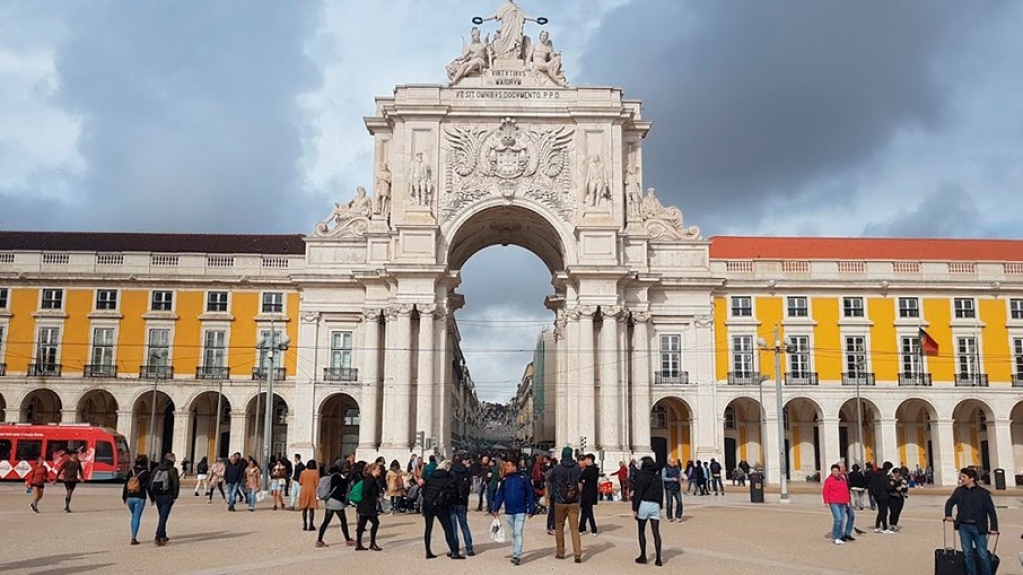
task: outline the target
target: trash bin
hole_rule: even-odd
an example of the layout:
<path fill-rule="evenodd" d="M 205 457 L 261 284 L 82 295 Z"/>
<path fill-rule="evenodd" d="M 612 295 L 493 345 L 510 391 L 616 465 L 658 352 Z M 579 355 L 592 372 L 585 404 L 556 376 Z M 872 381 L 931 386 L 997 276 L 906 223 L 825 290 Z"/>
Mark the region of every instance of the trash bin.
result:
<path fill-rule="evenodd" d="M 749 478 L 750 498 L 751 503 L 764 503 L 764 481 L 762 472 L 750 472 Z"/>
<path fill-rule="evenodd" d="M 994 482 L 996 490 L 1006 490 L 1006 486 L 1005 469 L 994 469 Z"/>

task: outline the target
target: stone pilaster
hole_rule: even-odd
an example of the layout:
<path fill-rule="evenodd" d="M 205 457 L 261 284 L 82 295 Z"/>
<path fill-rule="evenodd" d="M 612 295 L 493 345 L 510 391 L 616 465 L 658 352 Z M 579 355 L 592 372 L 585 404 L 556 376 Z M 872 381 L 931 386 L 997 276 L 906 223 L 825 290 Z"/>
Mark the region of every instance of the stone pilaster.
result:
<path fill-rule="evenodd" d="M 412 307 L 408 305 L 396 305 L 387 309 L 386 349 L 384 371 L 384 387 L 382 433 L 383 440 L 381 450 L 396 452 L 408 452 L 411 442 L 410 425 L 412 396 L 411 391 L 411 317 Z"/>
<path fill-rule="evenodd" d="M 359 456 L 363 458 L 376 451 L 380 441 L 378 419 L 380 411 L 379 375 L 380 355 L 380 311 L 375 309 L 364 311 L 363 333 L 364 339 L 359 366 L 362 389 L 360 401 Z"/>
<path fill-rule="evenodd" d="M 648 329 L 650 316 L 644 312 L 633 312 L 632 317 L 634 323 L 632 361 L 632 415 L 631 419 L 633 440 L 632 450 L 636 454 L 648 454 L 652 453 L 651 443 L 650 416 L 652 406 L 650 393 L 651 361 L 650 338 Z"/>
<path fill-rule="evenodd" d="M 423 431 L 426 437 L 432 437 L 436 443 L 434 423 L 435 369 L 435 316 L 436 306 L 430 305 L 418 306 L 420 315 L 419 330 L 418 376 L 416 398 L 416 431 Z M 424 446 L 416 445 L 414 449 L 418 451 Z"/>
<path fill-rule="evenodd" d="M 599 447 L 606 452 L 616 452 L 620 451 L 622 444 L 620 421 L 617 416 L 618 412 L 619 365 L 617 353 L 618 333 L 617 317 L 621 311 L 616 308 L 609 307 L 602 310 L 603 319 L 600 334 L 599 364 L 600 382 L 599 392 L 600 416 L 599 420 L 600 428 Z"/>
<path fill-rule="evenodd" d="M 931 438 L 932 444 L 934 481 L 936 485 L 955 486 L 958 480 L 958 472 L 956 468 L 953 430 L 954 422 L 950 419 L 938 419 L 931 422 Z M 891 461 L 897 465 L 899 461 L 897 457 Z"/>
<path fill-rule="evenodd" d="M 988 439 L 994 438 L 992 451 L 994 455 L 993 468 L 997 469 L 1000 468 L 1005 470 L 1007 485 L 1014 485 L 1013 478 L 1016 472 L 1016 464 L 1013 443 L 1012 445 L 1011 429 L 1012 421 L 1009 419 L 1002 419 L 1000 418 L 988 423 Z"/>
<path fill-rule="evenodd" d="M 595 311 L 592 307 L 580 306 L 579 310 L 578 331 L 578 345 L 575 349 L 578 357 L 578 378 L 576 382 L 578 402 L 576 408 L 578 420 L 578 436 L 569 439 L 571 445 L 581 448 L 581 438 L 585 438 L 587 451 L 591 449 L 596 443 L 596 402 L 595 367 L 594 363 L 596 346 L 594 324 L 594 315 Z"/>

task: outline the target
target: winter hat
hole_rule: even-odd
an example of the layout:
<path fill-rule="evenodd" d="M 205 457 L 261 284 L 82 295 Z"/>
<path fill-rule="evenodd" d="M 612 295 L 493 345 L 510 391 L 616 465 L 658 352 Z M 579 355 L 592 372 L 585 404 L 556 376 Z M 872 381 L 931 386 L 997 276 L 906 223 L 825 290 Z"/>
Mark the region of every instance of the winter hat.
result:
<path fill-rule="evenodd" d="M 569 446 L 565 446 L 562 450 L 561 455 L 562 460 L 573 459 L 574 455 L 573 449 Z"/>

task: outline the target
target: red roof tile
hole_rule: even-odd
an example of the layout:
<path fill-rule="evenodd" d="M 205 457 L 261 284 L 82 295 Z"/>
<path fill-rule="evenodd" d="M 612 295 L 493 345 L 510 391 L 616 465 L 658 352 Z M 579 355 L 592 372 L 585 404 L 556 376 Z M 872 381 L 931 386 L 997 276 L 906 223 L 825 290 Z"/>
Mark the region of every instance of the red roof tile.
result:
<path fill-rule="evenodd" d="M 21 250 L 29 251 L 120 252 L 195 253 L 291 255 L 302 255 L 306 252 L 302 235 L 186 234 L 150 233 L 66 232 L 46 232 L 0 231 L 0 251 Z"/>
<path fill-rule="evenodd" d="M 879 238 L 791 237 L 760 237 L 716 236 L 711 238 L 710 257 L 714 259 L 826 260 L 882 260 L 939 261 L 975 261 L 1018 262 L 1023 261 L 1023 240 L 955 239 Z"/>

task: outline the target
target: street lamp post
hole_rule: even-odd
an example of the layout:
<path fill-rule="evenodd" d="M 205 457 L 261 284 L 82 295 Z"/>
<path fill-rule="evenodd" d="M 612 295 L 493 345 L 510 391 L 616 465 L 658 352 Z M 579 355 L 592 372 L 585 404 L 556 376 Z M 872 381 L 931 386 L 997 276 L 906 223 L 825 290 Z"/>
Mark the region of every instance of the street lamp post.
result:
<path fill-rule="evenodd" d="M 278 342 L 275 336 L 275 329 L 272 321 L 270 335 L 260 343 L 259 347 L 266 350 L 268 363 L 266 375 L 267 383 L 266 390 L 267 396 L 264 405 L 263 438 L 263 465 L 262 482 L 264 489 L 269 490 L 269 464 L 272 448 L 271 438 L 272 426 L 272 415 L 274 375 L 274 354 L 279 351 L 283 354 L 288 349 L 291 339 L 285 335 Z"/>
<path fill-rule="evenodd" d="M 783 344 L 780 337 L 780 328 L 775 326 L 773 347 L 768 347 L 763 339 L 757 340 L 760 347 L 774 353 L 775 365 L 775 376 L 778 442 L 779 455 L 780 503 L 789 503 L 788 484 L 786 475 L 788 468 L 786 462 L 787 456 L 785 448 L 784 407 L 782 393 L 781 357 L 783 353 L 790 353 L 794 351 L 794 346 L 790 343 Z"/>

